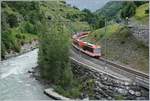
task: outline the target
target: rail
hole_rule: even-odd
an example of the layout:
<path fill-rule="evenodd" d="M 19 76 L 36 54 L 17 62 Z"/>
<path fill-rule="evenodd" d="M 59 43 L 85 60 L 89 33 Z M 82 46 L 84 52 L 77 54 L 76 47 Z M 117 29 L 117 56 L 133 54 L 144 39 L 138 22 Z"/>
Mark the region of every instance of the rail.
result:
<path fill-rule="evenodd" d="M 135 70 L 129 67 L 125 66 L 122 65 L 111 61 L 101 57 L 99 60 L 102 61 L 106 62 L 108 64 L 123 70 L 134 74 L 138 76 L 141 76 L 145 78 L 149 79 L 149 75 L 144 73 L 137 70 Z"/>

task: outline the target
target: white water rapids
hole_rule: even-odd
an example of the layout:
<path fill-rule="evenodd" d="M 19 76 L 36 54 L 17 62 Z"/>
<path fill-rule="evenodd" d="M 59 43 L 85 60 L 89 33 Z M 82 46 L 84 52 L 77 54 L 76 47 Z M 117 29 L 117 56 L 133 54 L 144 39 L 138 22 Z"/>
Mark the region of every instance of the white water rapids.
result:
<path fill-rule="evenodd" d="M 44 87 L 28 73 L 27 72 L 33 67 L 37 66 L 37 57 L 38 49 L 36 49 L 32 51 L 19 56 L 15 57 L 5 60 L 0 63 L 0 100 L 49 100 L 50 98 L 43 94 Z"/>

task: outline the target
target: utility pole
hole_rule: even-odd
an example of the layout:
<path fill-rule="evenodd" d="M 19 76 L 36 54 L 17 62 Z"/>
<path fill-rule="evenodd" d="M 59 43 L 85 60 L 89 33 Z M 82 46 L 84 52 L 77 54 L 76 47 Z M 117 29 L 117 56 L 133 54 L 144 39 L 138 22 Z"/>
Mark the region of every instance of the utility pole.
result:
<path fill-rule="evenodd" d="M 105 36 L 105 56 L 106 56 L 107 52 L 107 38 Z M 107 26 L 107 19 L 105 17 L 105 34 L 106 36 L 106 32 L 107 28 L 106 30 Z M 105 61 L 104 71 L 107 73 L 107 62 Z M 106 57 L 105 57 L 105 58 L 106 58 Z"/>

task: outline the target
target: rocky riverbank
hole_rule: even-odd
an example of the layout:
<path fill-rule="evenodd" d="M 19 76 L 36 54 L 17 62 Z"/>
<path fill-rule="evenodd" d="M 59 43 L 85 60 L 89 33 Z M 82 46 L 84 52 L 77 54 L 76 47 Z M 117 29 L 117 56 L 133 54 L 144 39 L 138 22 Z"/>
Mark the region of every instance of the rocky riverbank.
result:
<path fill-rule="evenodd" d="M 115 79 L 115 78 L 109 76 L 109 75 L 101 73 L 91 69 L 87 68 L 84 67 L 76 64 L 72 64 L 74 75 L 75 73 L 76 78 L 81 79 L 82 79 L 83 83 L 82 84 L 84 88 L 83 97 L 87 96 L 91 99 L 104 100 L 148 100 L 149 98 L 149 90 L 141 87 L 135 83 L 133 81 L 132 83 L 120 81 Z M 88 90 L 89 90 L 88 88 L 90 84 L 94 85 L 90 87 L 90 94 Z"/>
<path fill-rule="evenodd" d="M 125 82 L 121 81 L 109 76 L 109 75 L 98 72 L 92 69 L 87 68 L 74 63 L 72 63 L 72 70 L 74 74 L 75 78 L 76 78 L 80 81 L 81 81 L 82 88 L 82 92 L 79 98 L 76 99 L 83 99 L 87 98 L 93 100 L 148 100 L 149 98 L 149 90 L 145 88 L 141 87 L 135 83 L 133 82 Z M 30 74 L 31 72 L 36 79 L 36 80 L 40 81 L 45 87 L 46 88 L 53 87 L 53 85 L 50 81 L 44 80 L 41 78 L 40 77 L 40 72 L 38 67 L 37 67 L 32 70 L 34 71 L 29 71 Z"/>
<path fill-rule="evenodd" d="M 38 47 L 38 42 L 39 41 L 35 40 L 30 43 L 26 43 L 22 46 L 21 47 L 20 52 L 19 53 L 12 50 L 8 53 L 7 51 L 5 54 L 5 58 L 3 59 L 7 59 L 13 57 L 18 56 L 24 53 L 26 53 Z"/>

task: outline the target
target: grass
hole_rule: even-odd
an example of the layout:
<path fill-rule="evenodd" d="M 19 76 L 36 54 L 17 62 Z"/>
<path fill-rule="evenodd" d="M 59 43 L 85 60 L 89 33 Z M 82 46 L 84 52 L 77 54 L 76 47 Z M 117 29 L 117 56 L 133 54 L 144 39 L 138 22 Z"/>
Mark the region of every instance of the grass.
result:
<path fill-rule="evenodd" d="M 136 9 L 136 12 L 134 18 L 140 22 L 146 24 L 144 23 L 148 23 L 149 19 L 149 14 L 147 14 L 146 15 L 145 10 L 149 9 L 149 3 L 145 3 L 147 4 L 144 4 L 140 6 Z"/>
<path fill-rule="evenodd" d="M 72 30 L 72 32 L 77 32 L 87 30 L 91 29 L 90 28 L 90 26 L 86 23 L 88 22 L 81 22 L 78 21 L 74 22 L 71 24 L 72 25 L 67 27 L 71 29 L 69 30 Z"/>
<path fill-rule="evenodd" d="M 12 28 L 11 31 L 12 35 L 16 38 L 15 40 L 17 40 L 17 39 L 23 41 L 25 43 L 31 43 L 29 42 L 33 41 L 33 39 L 38 39 L 38 35 L 37 34 L 27 33 L 21 33 L 18 28 Z"/>
<path fill-rule="evenodd" d="M 82 39 L 88 42 L 95 43 L 96 43 L 100 40 L 102 40 L 106 38 L 108 38 L 115 33 L 118 29 L 122 28 L 122 26 L 120 26 L 117 24 L 111 24 L 113 25 L 108 25 L 106 28 L 106 33 L 105 31 L 105 27 L 99 29 L 94 31 L 95 32 L 89 33 L 91 34 L 87 37 Z"/>
<path fill-rule="evenodd" d="M 56 19 L 56 21 L 60 20 L 60 22 L 62 21 L 64 24 L 65 25 L 67 26 L 71 33 L 72 32 L 76 32 L 84 30 L 88 30 L 90 28 L 87 22 L 81 22 L 79 21 L 80 19 L 79 15 L 83 13 L 79 10 L 77 9 L 75 9 L 60 2 L 53 1 L 49 1 L 49 3 L 48 1 L 46 6 L 42 5 L 44 6 L 41 6 L 41 8 L 44 12 L 45 10 L 46 16 L 50 16 L 54 22 Z M 71 16 L 75 15 L 79 16 L 74 20 L 76 21 L 71 21 L 71 19 L 67 19 L 67 15 Z M 67 22 L 63 22 L 64 21 L 69 21 Z"/>
<path fill-rule="evenodd" d="M 67 6 L 64 4 L 60 2 L 54 1 L 50 1 L 48 2 L 46 3 L 48 4 L 43 4 L 43 6 L 41 6 L 41 8 L 44 12 L 45 10 L 46 16 L 51 16 L 53 20 L 54 19 L 58 19 L 67 20 L 63 18 L 67 17 L 66 16 L 66 14 L 70 14 L 71 15 L 75 14 L 79 14 L 82 12 L 69 6 Z"/>
<path fill-rule="evenodd" d="M 134 37 L 129 29 L 125 26 L 120 26 L 117 24 L 107 25 L 107 30 L 105 34 L 105 28 L 101 28 L 93 32 L 87 37 L 82 39 L 83 40 L 92 43 L 96 44 L 100 44 L 102 48 L 102 54 L 104 54 L 104 57 L 109 59 L 113 61 L 116 61 L 124 65 L 127 65 L 132 68 L 139 70 L 143 72 L 148 73 L 149 69 L 148 63 L 149 60 L 148 55 L 149 57 L 148 50 L 149 52 L 148 47 L 147 47 L 141 42 Z M 106 44 L 104 43 L 106 42 Z M 106 38 L 106 41 L 105 40 Z"/>

